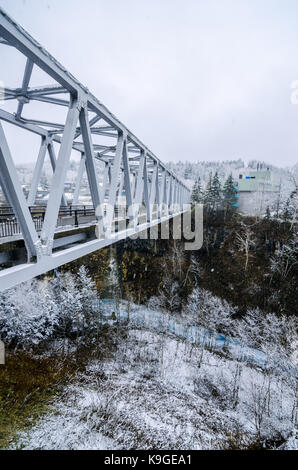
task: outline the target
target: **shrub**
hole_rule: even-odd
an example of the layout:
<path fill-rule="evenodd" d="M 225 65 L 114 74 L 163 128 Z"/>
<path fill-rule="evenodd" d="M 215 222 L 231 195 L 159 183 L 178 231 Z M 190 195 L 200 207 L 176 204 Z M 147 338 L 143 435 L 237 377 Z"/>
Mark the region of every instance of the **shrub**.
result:
<path fill-rule="evenodd" d="M 98 327 L 100 316 L 98 307 L 99 299 L 95 289 L 95 284 L 88 275 L 86 268 L 83 266 L 79 269 L 77 277 L 69 273 L 57 277 L 49 281 L 39 281 L 35 280 L 24 283 L 0 294 L 0 337 L 5 340 L 13 347 L 25 349 L 35 346 L 51 338 L 71 338 L 89 334 Z"/>

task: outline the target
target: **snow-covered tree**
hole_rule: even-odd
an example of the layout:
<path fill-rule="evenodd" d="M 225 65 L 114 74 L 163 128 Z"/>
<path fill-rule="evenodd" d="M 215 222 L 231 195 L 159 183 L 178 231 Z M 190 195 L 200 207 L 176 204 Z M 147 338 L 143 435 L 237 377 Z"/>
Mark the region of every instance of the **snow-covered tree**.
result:
<path fill-rule="evenodd" d="M 39 344 L 52 336 L 58 322 L 58 308 L 48 285 L 34 280 L 29 282 L 23 283 L 15 288 L 0 294 L 0 334 L 2 338 L 20 348 L 25 348 Z"/>
<path fill-rule="evenodd" d="M 298 250 L 297 235 L 295 232 L 293 236 L 288 243 L 284 244 L 280 247 L 278 249 L 275 253 L 271 258 L 270 263 L 271 263 L 270 268 L 273 276 L 276 275 L 280 276 L 282 279 L 286 279 L 291 271 L 298 266 Z"/>
<path fill-rule="evenodd" d="M 237 202 L 237 191 L 235 187 L 235 184 L 233 179 L 232 174 L 230 174 L 225 182 L 223 190 L 223 199 L 226 211 L 229 212 L 233 211 Z"/>
<path fill-rule="evenodd" d="M 247 270 L 248 264 L 250 257 L 252 257 L 252 249 L 255 247 L 256 243 L 254 237 L 253 230 L 252 232 L 251 227 L 242 222 L 241 227 L 239 231 L 236 235 L 236 244 L 239 250 L 239 251 L 244 252 L 245 256 L 245 271 Z"/>
<path fill-rule="evenodd" d="M 285 203 L 284 206 L 282 214 L 282 218 L 285 222 L 289 222 L 292 220 L 293 212 L 293 208 L 291 204 L 291 200 L 292 199 L 288 198 Z"/>
<path fill-rule="evenodd" d="M 178 282 L 174 281 L 170 278 L 166 277 L 163 282 L 159 297 L 161 301 L 161 305 L 166 309 L 172 312 L 179 310 L 180 304 L 179 290 L 179 286 Z"/>
<path fill-rule="evenodd" d="M 84 319 L 84 327 L 87 329 L 91 329 L 97 327 L 99 319 L 99 312 L 98 308 L 99 304 L 99 297 L 96 291 L 95 283 L 88 274 L 88 272 L 85 266 L 81 266 L 77 274 L 77 284 L 79 291 L 80 295 L 80 299 L 82 306 L 82 312 Z"/>
<path fill-rule="evenodd" d="M 208 206 L 213 210 L 214 210 L 219 207 L 220 204 L 222 200 L 221 193 L 221 185 L 219 179 L 218 172 L 216 172 L 212 178 L 212 172 L 210 175 L 206 190 L 205 200 Z"/>
<path fill-rule="evenodd" d="M 264 313 L 258 307 L 253 309 L 247 309 L 244 318 L 235 324 L 237 334 L 241 339 L 243 343 L 253 347 L 259 347 L 261 341 L 263 336 L 264 330 Z"/>
<path fill-rule="evenodd" d="M 204 202 L 210 207 L 212 203 L 212 173 L 210 173 L 208 181 L 206 187 Z"/>
<path fill-rule="evenodd" d="M 15 346 L 22 348 L 29 348 L 51 338 L 76 338 L 82 334 L 91 333 L 98 325 L 100 318 L 98 297 L 94 285 L 85 268 L 81 267 L 76 277 L 69 272 L 62 275 L 58 273 L 54 279 L 45 281 L 32 280 L 0 294 L 0 337 Z"/>
<path fill-rule="evenodd" d="M 69 336 L 73 334 L 78 335 L 84 328 L 84 324 L 83 307 L 80 290 L 78 288 L 76 281 L 71 273 L 65 273 L 62 278 L 62 283 L 60 295 L 60 323 L 62 335 Z"/>
<path fill-rule="evenodd" d="M 210 330 L 228 334 L 230 330 L 234 309 L 228 302 L 213 295 L 208 291 L 197 287 L 188 298 L 186 310 L 186 314 L 194 321 L 198 324 Z"/>
<path fill-rule="evenodd" d="M 204 200 L 204 193 L 202 188 L 201 181 L 200 177 L 198 177 L 194 184 L 192 191 L 191 197 L 191 201 L 193 204 L 198 203 L 202 203 Z"/>
<path fill-rule="evenodd" d="M 270 221 L 271 219 L 271 215 L 270 208 L 267 204 L 265 215 L 265 220 Z"/>
<path fill-rule="evenodd" d="M 165 307 L 164 304 L 163 299 L 157 296 L 151 296 L 147 303 L 148 308 L 156 311 L 160 311 Z"/>

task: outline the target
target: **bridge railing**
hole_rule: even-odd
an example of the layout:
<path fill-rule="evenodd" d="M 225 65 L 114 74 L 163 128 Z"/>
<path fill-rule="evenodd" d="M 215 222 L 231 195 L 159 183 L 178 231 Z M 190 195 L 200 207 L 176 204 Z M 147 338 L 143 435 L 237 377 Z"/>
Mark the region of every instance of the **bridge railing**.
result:
<path fill-rule="evenodd" d="M 11 220 L 6 220 L 5 222 L 1 221 L 0 224 L 0 239 L 3 238 L 8 238 L 22 233 L 20 225 L 18 221 L 15 218 Z M 34 218 L 36 219 L 33 219 L 34 225 L 37 232 L 40 232 L 42 228 L 42 219 L 38 218 Z"/>
<path fill-rule="evenodd" d="M 56 228 L 68 227 L 77 227 L 95 222 L 96 224 L 96 216 L 93 206 L 87 205 L 78 205 L 74 206 L 71 205 L 67 206 L 61 206 L 58 216 Z M 22 234 L 21 227 L 11 207 L 0 207 L 0 238 L 7 238 Z M 44 220 L 46 209 L 44 206 L 35 206 L 29 208 L 37 232 L 41 232 Z M 128 218 L 123 206 L 115 206 L 114 211 L 114 220 L 123 219 Z M 106 207 L 104 210 L 104 215 L 106 215 Z"/>
<path fill-rule="evenodd" d="M 69 206 L 62 206 L 59 211 L 56 227 L 72 226 L 77 227 L 96 220 L 94 206 L 79 205 L 75 206 Z M 22 233 L 21 227 L 11 207 L 0 207 L 0 239 L 14 236 Z M 46 209 L 46 207 L 40 206 L 30 207 L 30 211 L 35 228 L 37 232 L 41 232 L 44 220 Z"/>

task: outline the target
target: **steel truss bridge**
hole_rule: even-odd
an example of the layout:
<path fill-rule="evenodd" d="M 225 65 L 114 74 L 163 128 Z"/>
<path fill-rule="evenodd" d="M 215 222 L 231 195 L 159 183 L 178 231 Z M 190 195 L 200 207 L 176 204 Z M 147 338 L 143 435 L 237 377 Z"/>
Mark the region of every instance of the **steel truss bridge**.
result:
<path fill-rule="evenodd" d="M 0 8 L 0 47 L 6 47 L 22 56 L 24 61 L 24 69 L 20 77 L 20 88 L 4 87 L 0 115 L 0 185 L 7 205 L 0 208 L 0 243 L 2 247 L 21 239 L 26 250 L 26 259 L 21 262 L 14 262 L 15 256 L 7 249 L 0 250 L 0 291 L 4 290 L 67 263 L 124 238 L 138 233 L 166 221 L 183 212 L 183 205 L 190 201 L 190 189 L 171 171 L 93 95 L 19 25 Z M 24 194 L 3 126 L 3 121 L 40 137 L 40 146 L 28 195 Z M 66 119 L 62 122 L 25 118 L 23 112 L 28 111 L 32 102 L 45 106 L 41 115 L 46 115 L 50 106 L 66 112 Z M 65 184 L 72 151 L 79 152 L 80 162 L 77 172 L 76 184 L 71 207 L 65 193 Z M 49 156 L 53 174 L 47 202 L 43 207 L 37 201 L 37 195 L 46 156 Z M 85 170 L 87 177 L 91 199 L 91 206 L 79 206 L 80 191 Z M 47 74 L 50 85 L 30 87 L 30 81 L 34 68 Z M 124 200 L 125 213 L 122 217 L 125 221 L 125 230 L 117 230 L 119 196 Z M 8 112 L 4 105 L 15 101 L 15 112 Z M 95 236 L 95 224 L 99 229 L 99 236 Z M 100 162 L 101 174 L 98 168 Z"/>

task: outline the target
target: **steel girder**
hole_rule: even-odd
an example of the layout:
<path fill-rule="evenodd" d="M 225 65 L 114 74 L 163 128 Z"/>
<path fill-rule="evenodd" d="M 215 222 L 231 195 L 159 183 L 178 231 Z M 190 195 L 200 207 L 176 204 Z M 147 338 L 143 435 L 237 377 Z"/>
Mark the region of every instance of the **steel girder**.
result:
<path fill-rule="evenodd" d="M 8 288 L 126 237 L 156 225 L 163 221 L 183 211 L 183 204 L 190 202 L 190 189 L 171 171 L 120 121 L 93 95 L 23 29 L 0 8 L 0 47 L 13 46 L 26 58 L 25 70 L 20 79 L 20 88 L 4 88 L 4 102 L 15 100 L 17 111 L 13 114 L 0 107 L 0 184 L 7 203 L 12 206 L 21 228 L 28 255 L 28 263 L 7 268 L 0 271 L 0 291 Z M 88 240 L 82 237 L 83 243 L 54 253 L 52 249 L 58 246 L 53 240 L 60 206 L 67 204 L 64 186 L 72 150 L 79 152 L 81 157 L 73 200 L 73 204 L 78 204 L 83 175 L 86 170 L 92 202 L 95 209 L 107 205 L 106 209 L 97 211 L 97 221 L 102 231 L 102 239 Z M 18 180 L 17 173 L 1 121 L 14 125 L 41 137 L 41 145 L 37 158 L 32 181 L 27 201 Z M 44 161 L 48 152 L 53 172 L 53 177 L 41 233 L 37 233 L 29 208 L 35 204 L 37 191 L 41 178 Z M 65 123 L 23 118 L 24 107 L 29 108 L 31 101 L 38 101 L 59 107 L 68 107 Z M 113 234 L 114 214 L 118 199 L 124 191 L 127 211 L 128 228 Z M 54 83 L 47 86 L 30 87 L 30 79 L 35 66 L 50 76 Z M 140 222 L 140 209 L 143 203 L 145 207 L 145 222 Z M 100 185 L 98 178 L 97 161 L 103 166 L 101 171 L 102 181 Z M 59 151 L 56 157 L 53 143 L 59 146 Z M 158 208 L 154 219 L 154 204 Z M 114 139 L 114 144 L 110 145 L 110 139 Z M 108 137 L 109 143 L 103 142 Z M 94 126 L 100 121 L 100 125 Z"/>

